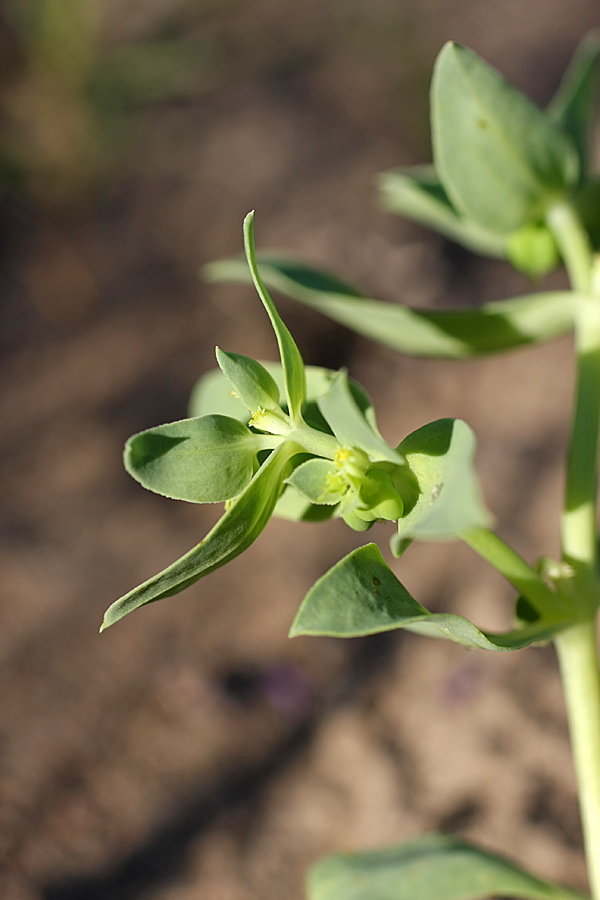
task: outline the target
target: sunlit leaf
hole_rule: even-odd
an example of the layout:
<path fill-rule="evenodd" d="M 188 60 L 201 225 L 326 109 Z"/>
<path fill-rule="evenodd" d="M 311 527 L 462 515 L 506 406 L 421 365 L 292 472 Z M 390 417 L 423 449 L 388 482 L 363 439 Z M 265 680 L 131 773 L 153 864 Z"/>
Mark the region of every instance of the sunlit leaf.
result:
<path fill-rule="evenodd" d="M 378 184 L 382 206 L 390 212 L 402 215 L 436 231 L 475 252 L 483 255 L 501 258 L 505 256 L 505 242 L 504 238 L 479 226 L 474 222 L 459 215 L 452 205 L 432 165 L 421 165 L 408 168 L 401 168 L 381 173 L 378 177 Z"/>
<path fill-rule="evenodd" d="M 599 72 L 600 46 L 600 31 L 596 30 L 589 33 L 579 45 L 564 75 L 558 90 L 548 108 L 548 113 L 570 136 L 579 153 L 583 175 L 587 172 L 590 145 L 596 110 L 596 102 Z"/>
<path fill-rule="evenodd" d="M 268 458 L 242 493 L 232 504 L 205 538 L 194 548 L 166 569 L 125 595 L 110 606 L 105 615 L 102 631 L 142 605 L 177 594 L 208 574 L 232 560 L 250 546 L 266 526 L 276 505 L 290 459 L 296 453 L 296 448 L 288 442 L 283 442 Z"/>
<path fill-rule="evenodd" d="M 318 311 L 351 329 L 379 343 L 406 354 L 460 359 L 478 355 L 495 353 L 556 338 L 572 329 L 577 295 L 567 291 L 543 292 L 490 303 L 475 309 L 457 310 L 423 310 L 361 297 L 355 289 L 342 292 L 335 277 L 297 261 L 269 256 L 260 257 L 260 269 L 265 282 L 272 288 Z M 203 272 L 209 281 L 250 282 L 247 266 L 243 260 L 229 259 L 210 264 Z"/>
<path fill-rule="evenodd" d="M 479 900 L 490 897 L 516 897 L 522 900 L 587 900 L 585 895 L 532 875 L 504 858 L 450 835 L 431 835 L 401 845 L 365 852 L 338 854 L 323 858 L 312 867 L 307 878 L 307 900 Z"/>
<path fill-rule="evenodd" d="M 499 234 L 506 234 L 543 219 L 548 208 L 576 184 L 579 176 L 579 163 L 577 153 L 567 134 L 527 98 L 508 83 L 503 76 L 471 51 L 457 44 L 447 43 L 438 56 L 433 74 L 431 104 L 434 159 L 437 172 L 445 189 L 456 208 L 481 226 Z"/>
<path fill-rule="evenodd" d="M 125 446 L 124 461 L 126 470 L 146 488 L 167 497 L 201 503 L 222 502 L 238 495 L 250 481 L 256 468 L 256 458 L 259 451 L 269 445 L 262 436 L 254 434 L 239 421 L 220 415 L 210 415 L 205 417 L 188 419 L 149 429 L 130 438 Z"/>
<path fill-rule="evenodd" d="M 320 397 L 317 402 L 322 414 L 340 443 L 346 447 L 357 447 L 365 451 L 374 459 L 385 459 L 397 464 L 403 464 L 403 458 L 390 447 L 367 420 L 352 394 L 348 382 L 347 374 L 341 370 L 333 380 L 329 391 Z"/>
<path fill-rule="evenodd" d="M 255 287 L 268 314 L 276 334 L 285 380 L 285 388 L 289 411 L 291 418 L 294 423 L 301 419 L 301 411 L 306 393 L 306 386 L 304 364 L 299 351 L 289 331 L 283 322 L 261 277 L 257 265 L 254 242 L 254 213 L 250 212 L 244 220 L 244 241 L 247 260 Z"/>
<path fill-rule="evenodd" d="M 405 500 L 405 514 L 398 522 L 398 533 L 391 544 L 393 552 L 408 538 L 427 540 L 444 540 L 459 536 L 468 529 L 491 525 L 492 517 L 484 505 L 473 465 L 475 438 L 469 426 L 459 419 L 441 419 L 425 425 L 404 439 L 397 449 L 406 459 L 410 471 L 416 478 L 417 491 L 399 490 Z"/>
<path fill-rule="evenodd" d="M 306 635 L 346 638 L 363 636 L 403 628 L 425 636 L 450 640 L 466 647 L 504 651 L 520 649 L 533 643 L 547 640 L 565 625 L 547 625 L 540 621 L 514 631 L 497 634 L 482 631 L 465 618 L 453 614 L 431 613 L 414 599 L 386 564 L 377 546 L 371 543 L 352 552 L 341 560 L 316 582 L 304 599 L 290 629 L 290 637 Z"/>
<path fill-rule="evenodd" d="M 259 408 L 279 410 L 279 387 L 267 369 L 254 359 L 235 353 L 226 352 L 217 348 L 216 352 L 217 360 L 222 371 L 227 378 L 234 392 L 249 411 L 253 412 Z"/>

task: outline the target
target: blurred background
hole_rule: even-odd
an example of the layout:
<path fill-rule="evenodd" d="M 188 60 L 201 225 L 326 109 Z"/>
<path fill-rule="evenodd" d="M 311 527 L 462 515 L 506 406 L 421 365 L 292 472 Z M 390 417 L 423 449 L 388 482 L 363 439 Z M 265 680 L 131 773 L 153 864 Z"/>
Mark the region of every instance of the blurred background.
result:
<path fill-rule="evenodd" d="M 214 345 L 260 358 L 275 358 L 275 343 L 260 303 L 246 287 L 204 286 L 197 276 L 201 264 L 242 250 L 242 219 L 254 207 L 258 248 L 278 248 L 338 271 L 372 296 L 419 305 L 463 305 L 510 296 L 533 286 L 501 263 L 480 261 L 437 237 L 377 210 L 373 177 L 382 169 L 429 160 L 428 87 L 434 56 L 449 37 L 471 46 L 541 104 L 548 102 L 579 39 L 600 20 L 597 0 L 21 0 L 4 0 L 0 13 L 0 439 L 2 443 L 0 531 L 0 896 L 11 900 L 301 900 L 305 868 L 322 853 L 391 843 L 437 829 L 466 834 L 576 887 L 584 887 L 580 834 L 564 716 L 553 653 L 548 647 L 511 654 L 474 653 L 402 633 L 349 642 L 285 637 L 295 610 L 313 580 L 362 540 L 339 522 L 311 525 L 274 522 L 245 555 L 178 597 L 142 610 L 99 637 L 98 628 L 106 605 L 198 542 L 220 511 L 152 496 L 127 477 L 120 464 L 123 441 L 133 432 L 185 416 L 188 394 L 198 376 L 214 367 Z M 569 339 L 498 359 L 460 363 L 406 359 L 377 347 L 284 299 L 279 306 L 308 363 L 348 368 L 374 397 L 383 433 L 391 443 L 436 416 L 463 416 L 479 435 L 478 467 L 501 533 L 529 558 L 557 552 L 556 528 L 572 375 Z M 423 604 L 471 616 L 481 627 L 503 628 L 511 622 L 511 592 L 465 548 L 452 544 L 412 548 L 393 568 Z M 379 525 L 369 534 L 385 548 L 389 534 Z M 565 285 L 560 272 L 547 283 Z"/>

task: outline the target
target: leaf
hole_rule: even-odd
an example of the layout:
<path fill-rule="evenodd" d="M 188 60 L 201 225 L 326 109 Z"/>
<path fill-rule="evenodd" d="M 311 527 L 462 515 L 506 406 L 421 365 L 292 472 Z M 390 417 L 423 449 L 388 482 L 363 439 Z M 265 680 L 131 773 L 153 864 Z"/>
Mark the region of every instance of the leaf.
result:
<path fill-rule="evenodd" d="M 366 419 L 350 391 L 347 374 L 341 370 L 333 380 L 329 391 L 317 399 L 320 411 L 340 443 L 345 447 L 357 447 L 367 452 L 373 460 L 388 460 L 400 466 L 405 462 L 400 455 L 390 447 Z"/>
<path fill-rule="evenodd" d="M 420 165 L 407 168 L 396 169 L 381 173 L 377 179 L 381 204 L 387 211 L 404 216 L 436 231 L 475 252 L 483 255 L 501 258 L 505 257 L 505 242 L 504 238 L 479 226 L 474 222 L 459 215 L 452 205 L 432 165 Z"/>
<path fill-rule="evenodd" d="M 272 376 L 260 363 L 251 358 L 235 353 L 231 353 L 221 350 L 217 346 L 216 351 L 217 360 L 220 368 L 230 383 L 234 391 L 248 410 L 254 412 L 260 408 L 272 410 L 280 410 L 279 403 L 279 388 Z"/>
<path fill-rule="evenodd" d="M 250 481 L 255 471 L 257 452 L 269 445 L 261 435 L 255 435 L 242 423 L 222 415 L 211 415 L 205 417 L 188 419 L 150 429 L 135 435 L 127 441 L 124 454 L 124 465 L 129 474 L 146 488 L 166 497 L 200 503 L 222 502 L 238 495 Z"/>
<path fill-rule="evenodd" d="M 589 900 L 584 895 L 532 875 L 504 858 L 450 835 L 430 835 L 398 846 L 358 853 L 337 854 L 323 858 L 310 869 L 307 880 L 307 900 L 477 900 L 484 897 L 517 897 L 523 900 Z"/>
<path fill-rule="evenodd" d="M 594 178 L 584 184 L 576 194 L 573 199 L 576 210 L 581 219 L 585 229 L 588 233 L 593 246 L 597 252 L 600 248 L 600 178 Z"/>
<path fill-rule="evenodd" d="M 467 647 L 503 651 L 520 649 L 536 642 L 547 640 L 568 623 L 550 625 L 540 621 L 516 630 L 500 634 L 483 632 L 467 619 L 453 614 L 431 613 L 414 599 L 386 564 L 377 546 L 371 543 L 351 552 L 319 579 L 306 595 L 291 626 L 289 636 L 329 636 L 341 638 L 359 637 L 402 628 L 430 637 L 447 639 Z"/>
<path fill-rule="evenodd" d="M 321 522 L 331 519 L 336 511 L 336 506 L 317 505 L 312 503 L 302 496 L 290 485 L 286 485 L 274 511 L 273 516 L 297 522 Z"/>
<path fill-rule="evenodd" d="M 233 559 L 250 546 L 266 526 L 275 508 L 290 459 L 298 450 L 291 442 L 284 441 L 269 457 L 240 496 L 236 499 L 204 539 L 194 548 L 167 568 L 113 603 L 106 612 L 101 631 L 113 624 L 129 613 L 143 605 L 178 593 Z"/>
<path fill-rule="evenodd" d="M 568 133 L 579 153 L 582 175 L 587 173 L 591 138 L 593 131 L 598 81 L 598 70 L 600 54 L 600 30 L 595 30 L 587 34 L 579 45 L 562 79 L 558 90 L 548 107 L 547 114 Z"/>
<path fill-rule="evenodd" d="M 412 433 L 399 445 L 398 450 L 405 458 L 411 473 L 415 476 L 418 488 L 409 501 L 406 490 L 398 488 L 405 501 L 405 514 L 398 522 L 398 532 L 393 541 L 392 552 L 407 539 L 445 540 L 460 536 L 463 532 L 478 526 L 490 526 L 492 518 L 483 503 L 477 478 L 473 468 L 473 459 L 475 451 L 475 436 L 463 420 L 446 418 L 429 423 Z"/>
<path fill-rule="evenodd" d="M 294 425 L 301 420 L 301 411 L 306 393 L 306 386 L 304 364 L 299 351 L 289 331 L 281 319 L 273 301 L 261 278 L 257 264 L 254 243 L 254 213 L 250 212 L 244 220 L 244 239 L 247 262 L 251 273 L 253 282 L 267 312 L 276 334 L 285 380 L 285 388 L 290 416 Z"/>
<path fill-rule="evenodd" d="M 509 235 L 507 241 L 507 256 L 512 265 L 521 272 L 533 279 L 541 278 L 558 265 L 559 261 L 559 253 L 553 235 L 543 223 L 527 225 Z"/>
<path fill-rule="evenodd" d="M 519 229 L 526 224 L 543 220 L 547 209 L 578 182 L 579 166 L 577 153 L 567 134 L 527 98 L 508 83 L 503 76 L 471 51 L 457 44 L 447 43 L 439 54 L 434 69 L 431 100 L 434 159 L 436 170 L 447 193 L 456 208 L 482 227 L 502 235 Z"/>
<path fill-rule="evenodd" d="M 191 392 L 189 407 L 190 416 L 196 417 L 220 412 L 247 424 L 250 418 L 246 406 L 233 395 L 231 384 L 220 369 L 216 369 L 202 375 Z M 328 391 L 337 372 L 323 367 L 307 366 L 305 370 L 306 376 L 306 398 L 302 407 L 305 422 L 318 430 L 328 431 L 328 427 L 317 406 L 316 399 Z M 375 416 L 371 401 L 362 387 L 352 379 L 349 379 L 350 389 L 358 405 L 369 422 L 376 428 Z M 279 389 L 280 395 L 286 391 L 281 363 L 261 361 L 261 365 L 273 379 Z"/>
<path fill-rule="evenodd" d="M 260 258 L 261 273 L 269 286 L 369 338 L 393 349 L 411 355 L 460 359 L 499 352 L 553 339 L 572 330 L 577 295 L 567 291 L 546 292 L 489 303 L 476 309 L 460 310 L 423 310 L 361 297 L 355 289 L 340 292 L 334 277 L 294 260 L 265 256 Z M 210 281 L 250 282 L 247 267 L 240 259 L 229 259 L 213 263 L 204 269 L 205 277 Z"/>
<path fill-rule="evenodd" d="M 330 489 L 329 482 L 339 473 L 336 467 L 329 459 L 315 458 L 306 461 L 294 469 L 291 475 L 286 479 L 286 483 L 290 485 L 303 497 L 314 504 L 320 505 L 335 506 L 341 501 L 344 495 L 344 491 Z"/>

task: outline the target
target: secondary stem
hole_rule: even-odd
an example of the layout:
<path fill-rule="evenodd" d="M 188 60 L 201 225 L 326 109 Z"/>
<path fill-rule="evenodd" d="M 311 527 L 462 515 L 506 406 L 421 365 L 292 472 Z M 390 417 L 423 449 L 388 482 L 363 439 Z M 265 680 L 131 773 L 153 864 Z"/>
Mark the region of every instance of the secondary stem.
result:
<path fill-rule="evenodd" d="M 591 893 L 596 900 L 600 897 L 600 678 L 598 665 L 595 617 L 568 628 L 557 636 L 555 640 L 562 678 L 577 780 L 584 839 Z"/>

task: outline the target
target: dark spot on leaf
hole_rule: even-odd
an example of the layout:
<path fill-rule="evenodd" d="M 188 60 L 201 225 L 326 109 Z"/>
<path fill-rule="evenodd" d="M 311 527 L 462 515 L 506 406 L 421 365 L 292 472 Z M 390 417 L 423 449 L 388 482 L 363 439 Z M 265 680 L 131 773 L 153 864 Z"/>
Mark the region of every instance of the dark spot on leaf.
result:
<path fill-rule="evenodd" d="M 378 586 L 381 584 L 380 579 L 376 576 L 374 576 L 372 580 L 374 585 L 377 586 Z"/>
<path fill-rule="evenodd" d="M 489 127 L 489 122 L 487 119 L 483 118 L 479 118 L 477 121 L 477 125 L 480 129 L 485 130 Z"/>

